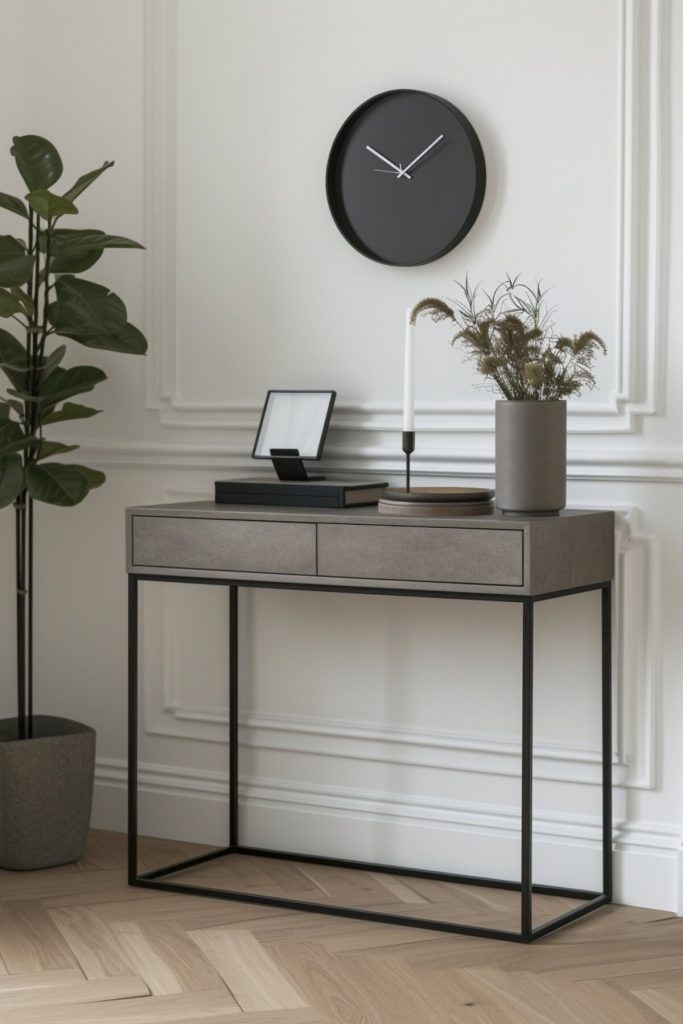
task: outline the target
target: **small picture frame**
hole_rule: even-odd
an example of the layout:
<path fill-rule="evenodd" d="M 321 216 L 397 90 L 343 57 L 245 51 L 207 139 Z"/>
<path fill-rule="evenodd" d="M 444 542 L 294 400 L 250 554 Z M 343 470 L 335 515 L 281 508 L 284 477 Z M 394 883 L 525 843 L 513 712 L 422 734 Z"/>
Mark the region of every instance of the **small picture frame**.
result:
<path fill-rule="evenodd" d="M 322 455 L 336 396 L 335 390 L 301 390 L 271 389 L 267 393 L 252 452 L 253 459 L 272 459 L 280 479 L 311 479 L 306 475 L 302 459 L 318 461 Z"/>

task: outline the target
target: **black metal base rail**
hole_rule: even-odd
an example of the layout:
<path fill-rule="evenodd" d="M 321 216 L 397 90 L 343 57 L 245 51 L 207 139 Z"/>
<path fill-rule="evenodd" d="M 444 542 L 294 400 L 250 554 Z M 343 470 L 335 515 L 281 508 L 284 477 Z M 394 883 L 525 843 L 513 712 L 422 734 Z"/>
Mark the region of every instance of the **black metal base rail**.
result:
<path fill-rule="evenodd" d="M 142 574 L 129 574 L 129 697 L 128 880 L 130 885 L 159 890 L 358 919 L 523 943 L 532 942 L 612 901 L 612 815 L 611 792 L 612 750 L 611 698 L 611 582 L 534 596 L 410 590 L 212 579 L 196 577 Z M 521 881 L 514 881 L 259 848 L 239 844 L 238 629 L 238 591 L 240 586 L 356 593 L 486 600 L 522 603 L 523 615 L 522 630 Z M 138 582 L 143 581 L 227 585 L 230 594 L 229 617 L 230 650 L 229 661 L 229 846 L 140 874 L 137 868 L 138 818 Z M 601 892 L 532 883 L 533 788 L 533 603 L 592 590 L 601 590 L 602 660 L 602 864 L 603 886 Z M 520 930 L 513 931 L 307 901 L 195 885 L 167 877 L 206 862 L 235 853 L 376 872 L 515 891 L 521 894 Z M 583 900 L 582 904 L 534 928 L 532 902 L 534 894 Z"/>

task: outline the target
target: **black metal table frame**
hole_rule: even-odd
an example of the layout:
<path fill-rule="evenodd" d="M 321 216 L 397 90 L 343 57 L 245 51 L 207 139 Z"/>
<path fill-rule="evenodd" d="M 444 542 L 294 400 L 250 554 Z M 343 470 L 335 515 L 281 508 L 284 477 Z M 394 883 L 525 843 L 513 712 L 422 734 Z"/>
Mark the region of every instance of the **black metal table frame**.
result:
<path fill-rule="evenodd" d="M 535 596 L 327 585 L 130 573 L 128 595 L 128 743 L 129 761 L 128 784 L 128 882 L 133 886 L 360 919 L 523 943 L 530 943 L 612 901 L 612 860 L 611 585 L 610 581 Z M 238 631 L 238 587 L 265 588 L 522 603 L 522 738 L 521 761 L 521 878 L 520 882 L 318 856 L 244 846 L 239 842 Z M 229 590 L 229 846 L 138 875 L 137 862 L 138 818 L 138 587 L 140 581 L 228 586 Z M 533 671 L 534 605 L 538 602 L 595 590 L 601 591 L 602 648 L 601 657 L 602 688 L 602 892 L 532 883 L 533 783 Z M 234 853 L 343 867 L 521 892 L 521 918 L 519 932 L 374 911 L 214 888 L 165 880 L 165 876 Z M 534 893 L 583 900 L 582 904 L 537 927 L 533 927 L 532 898 Z"/>

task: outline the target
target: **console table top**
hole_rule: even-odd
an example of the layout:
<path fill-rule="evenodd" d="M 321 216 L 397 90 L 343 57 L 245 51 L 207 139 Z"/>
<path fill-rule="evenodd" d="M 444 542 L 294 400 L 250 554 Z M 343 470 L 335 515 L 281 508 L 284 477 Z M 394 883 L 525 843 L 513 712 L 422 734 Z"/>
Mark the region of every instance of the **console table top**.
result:
<path fill-rule="evenodd" d="M 560 524 L 567 520 L 592 519 L 608 522 L 613 521 L 613 512 L 604 510 L 564 509 L 556 515 L 544 516 L 521 516 L 505 514 L 497 510 L 489 514 L 473 516 L 431 517 L 388 515 L 379 512 L 377 504 L 344 508 L 259 505 L 234 505 L 218 504 L 209 499 L 188 502 L 164 503 L 127 508 L 128 515 L 155 515 L 186 518 L 244 519 L 261 521 L 365 524 L 437 527 L 453 528 L 516 529 L 532 528 L 538 525 Z"/>
<path fill-rule="evenodd" d="M 217 504 L 210 500 L 132 507 L 127 510 L 128 572 L 141 576 L 188 577 L 268 585 L 439 592 L 538 596 L 593 587 L 614 577 L 614 515 L 611 511 L 568 509 L 555 516 L 513 517 L 499 513 L 470 517 L 409 517 L 379 514 L 376 505 L 342 509 Z"/>

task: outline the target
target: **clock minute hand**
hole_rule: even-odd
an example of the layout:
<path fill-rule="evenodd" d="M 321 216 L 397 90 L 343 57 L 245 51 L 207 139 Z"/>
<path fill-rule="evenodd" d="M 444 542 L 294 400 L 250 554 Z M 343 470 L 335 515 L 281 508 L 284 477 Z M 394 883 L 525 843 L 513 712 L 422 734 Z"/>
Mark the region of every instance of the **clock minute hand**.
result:
<path fill-rule="evenodd" d="M 368 145 L 366 145 L 366 149 L 389 166 L 396 172 L 398 177 L 405 173 L 400 166 L 397 165 L 385 157 L 377 151 Z M 411 175 L 405 175 L 410 179 Z"/>
<path fill-rule="evenodd" d="M 441 134 L 427 147 L 405 168 L 396 176 L 399 178 L 403 176 L 410 177 L 406 172 L 409 170 L 431 150 L 436 145 L 445 137 Z"/>

